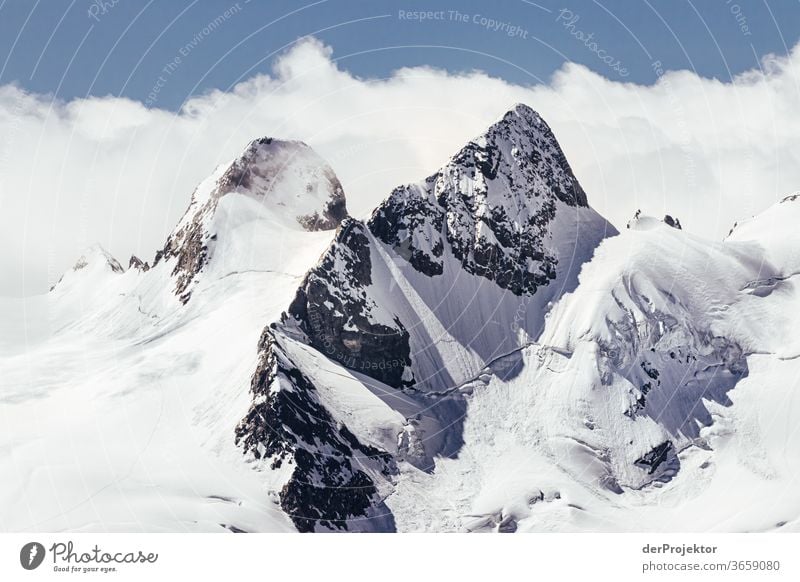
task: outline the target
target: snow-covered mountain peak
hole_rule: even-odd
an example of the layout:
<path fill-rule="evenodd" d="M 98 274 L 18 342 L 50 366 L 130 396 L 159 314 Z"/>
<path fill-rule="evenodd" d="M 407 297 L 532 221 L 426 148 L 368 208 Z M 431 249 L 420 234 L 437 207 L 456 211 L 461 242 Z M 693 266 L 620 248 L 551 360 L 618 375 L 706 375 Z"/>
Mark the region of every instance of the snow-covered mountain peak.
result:
<path fill-rule="evenodd" d="M 662 221 L 654 217 L 646 215 L 640 215 L 638 214 L 626 224 L 627 228 L 631 230 L 648 230 L 659 227 L 664 225 Z"/>
<path fill-rule="evenodd" d="M 70 269 L 64 273 L 57 283 L 50 289 L 62 291 L 67 288 L 72 286 L 78 281 L 98 283 L 110 275 L 123 273 L 124 269 L 114 257 L 99 244 L 94 244 L 85 250 Z"/>
<path fill-rule="evenodd" d="M 540 114 L 529 106 L 523 103 L 518 103 L 493 122 L 489 127 L 482 135 L 477 137 L 475 141 L 482 139 L 490 139 L 499 132 L 506 134 L 508 138 L 522 142 L 526 141 L 526 136 L 532 132 L 552 133 L 549 127 Z"/>
<path fill-rule="evenodd" d="M 490 196 L 492 204 L 505 206 L 507 210 L 521 212 L 537 199 L 556 198 L 571 206 L 587 206 L 586 195 L 574 175 L 551 129 L 538 113 L 526 105 L 518 104 L 458 152 L 439 173 L 442 188 L 446 189 L 447 182 L 468 176 L 474 179 L 478 176 L 475 193 L 480 194 L 484 189 Z M 482 179 L 475 173 L 473 169 L 478 171 Z"/>
<path fill-rule="evenodd" d="M 261 202 L 277 215 L 290 222 L 294 219 L 304 230 L 324 230 L 336 228 L 347 213 L 344 193 L 341 184 L 330 166 L 305 143 L 298 141 L 286 141 L 269 138 L 261 138 L 250 143 L 240 157 L 233 161 L 216 181 L 209 195 L 216 199 L 234 192 L 248 196 Z"/>
<path fill-rule="evenodd" d="M 118 261 L 107 251 L 99 244 L 94 244 L 87 248 L 76 262 L 72 268 L 73 272 L 88 268 L 99 267 L 117 273 L 123 272 L 124 270 Z"/>
<path fill-rule="evenodd" d="M 129 262 L 129 269 L 136 269 L 140 271 L 145 272 L 149 270 L 150 266 L 148 262 L 142 260 L 135 255 L 131 255 Z"/>
<path fill-rule="evenodd" d="M 345 197 L 341 184 L 330 166 L 308 146 L 302 142 L 261 138 L 250 143 L 241 155 L 230 163 L 220 166 L 197 187 L 187 210 L 155 259 L 155 265 L 163 259 L 175 261 L 172 273 L 176 280 L 175 292 L 185 303 L 189 297 L 189 287 L 210 260 L 216 249 L 222 245 L 226 263 L 217 269 L 221 275 L 235 271 L 258 269 L 253 257 L 274 255 L 281 246 L 276 232 L 296 231 L 305 232 L 334 230 L 347 215 Z"/>
<path fill-rule="evenodd" d="M 375 212 L 369 222 L 370 230 L 385 243 L 404 248 L 409 261 L 414 268 L 430 276 L 442 274 L 445 248 L 449 247 L 467 272 L 485 277 L 518 295 L 531 294 L 555 278 L 556 254 L 554 250 L 560 230 L 568 230 L 576 224 L 576 208 L 588 208 L 586 196 L 548 125 L 536 112 L 524 105 L 517 105 L 479 136 L 468 143 L 437 172 L 418 184 L 398 187 Z M 608 234 L 617 233 L 607 222 L 595 214 L 599 226 Z"/>
<path fill-rule="evenodd" d="M 783 266 L 786 276 L 800 271 L 800 257 L 796 250 L 800 244 L 800 230 L 796 227 L 800 219 L 800 192 L 796 192 L 785 197 L 781 200 L 755 216 L 735 224 L 726 238 L 726 242 L 754 244 L 765 250 L 768 257 L 777 264 Z"/>

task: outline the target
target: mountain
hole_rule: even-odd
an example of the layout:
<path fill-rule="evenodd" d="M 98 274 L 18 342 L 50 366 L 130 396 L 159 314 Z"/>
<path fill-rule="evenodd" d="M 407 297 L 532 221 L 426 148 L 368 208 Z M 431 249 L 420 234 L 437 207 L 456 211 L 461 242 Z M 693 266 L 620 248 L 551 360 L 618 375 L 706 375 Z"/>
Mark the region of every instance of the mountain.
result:
<path fill-rule="evenodd" d="M 659 220 L 638 214 L 621 236 L 592 209 L 546 124 L 528 107 L 518 106 L 450 159 L 442 169 L 421 183 L 397 188 L 366 222 L 345 220 L 330 248 L 305 278 L 291 306 L 262 336 L 250 410 L 237 429 L 237 441 L 262 472 L 282 470 L 290 475 L 278 493 L 281 506 L 300 531 L 421 531 L 682 530 L 715 528 L 732 505 L 741 509 L 721 527 L 734 531 L 799 527 L 800 503 L 785 496 L 798 465 L 791 418 L 799 412 L 795 378 L 797 326 L 784 315 L 796 295 L 794 273 L 796 206 L 771 209 L 718 244 L 684 233 L 677 218 Z M 765 511 L 766 498 L 781 499 Z"/>
<path fill-rule="evenodd" d="M 726 239 L 730 242 L 749 242 L 758 246 L 763 254 L 775 264 L 781 266 L 783 270 L 783 276 L 790 277 L 800 270 L 800 258 L 794 245 L 797 239 L 795 227 L 800 214 L 800 193 L 794 193 L 783 198 L 779 203 L 775 204 L 759 215 L 736 225 Z"/>
<path fill-rule="evenodd" d="M 549 307 L 563 295 L 575 289 L 579 271 L 600 241 L 618 231 L 588 206 L 585 195 L 547 124 L 529 107 L 520 104 L 457 153 L 437 172 L 420 183 L 396 188 L 365 223 L 352 219 L 345 220 L 330 248 L 304 280 L 288 311 L 262 337 L 260 364 L 252 382 L 254 405 L 237 430 L 237 439 L 255 459 L 270 458 L 270 469 L 292 462 L 295 470 L 281 494 L 282 505 L 302 531 L 328 527 L 351 529 L 383 528 L 391 513 L 382 504 L 380 490 L 390 489 L 398 456 L 424 470 L 432 470 L 434 457 L 458 452 L 465 402 L 460 390 L 491 363 L 531 343 L 541 333 Z M 326 403 L 322 392 L 339 392 L 334 372 L 317 379 L 320 370 L 332 366 L 328 359 L 343 367 L 335 375 L 363 379 L 357 390 L 377 395 L 403 425 L 400 442 L 354 433 L 347 403 Z M 393 430 L 383 426 L 370 428 L 377 432 Z"/>
<path fill-rule="evenodd" d="M 266 494 L 265 477 L 251 470 L 234 444 L 233 430 L 250 405 L 247 387 L 257 363 L 258 340 L 265 323 L 276 319 L 291 300 L 302 278 L 330 243 L 346 208 L 342 187 L 329 166 L 303 143 L 263 139 L 251 143 L 236 160 L 221 166 L 195 190 L 189 208 L 147 270 L 144 261 L 131 259 L 128 271 L 99 246 L 91 247 L 48 295 L 0 302 L 4 325 L 0 331 L 0 410 L 14 421 L 0 429 L 0 447 L 14 453 L 0 458 L 0 469 L 6 477 L 0 489 L 0 527 L 13 531 L 293 531 L 293 525 Z"/>
<path fill-rule="evenodd" d="M 99 245 L 95 244 L 85 250 L 70 270 L 63 274 L 56 284 L 51 287 L 50 291 L 60 294 L 66 293 L 76 286 L 85 285 L 88 280 L 94 285 L 98 285 L 102 279 L 106 278 L 110 275 L 123 273 L 124 269 L 114 257 Z M 88 289 L 81 290 L 86 293 Z"/>
<path fill-rule="evenodd" d="M 734 228 L 724 241 L 708 241 L 683 229 L 676 217 L 653 218 L 638 212 L 621 233 L 593 210 L 549 126 L 530 107 L 517 105 L 465 146 L 427 179 L 393 189 L 365 221 L 347 216 L 343 188 L 328 164 L 302 143 L 260 138 L 198 186 L 185 214 L 151 262 L 131 257 L 127 271 L 101 247 L 91 247 L 46 296 L 0 301 L 0 414 L 9 421 L 0 428 L 0 468 L 0 528 L 24 531 L 800 531 L 799 432 L 800 325 L 798 303 L 800 196 L 794 194 Z"/>
<path fill-rule="evenodd" d="M 548 304 L 575 287 L 581 266 L 587 260 L 600 240 L 618 231 L 588 206 L 585 195 L 547 124 L 529 107 L 520 104 L 456 154 L 444 167 L 421 183 L 396 188 L 365 224 L 355 220 L 345 221 L 329 251 L 307 277 L 281 324 L 282 332 L 305 336 L 312 347 L 395 388 L 413 386 L 418 391 L 446 391 L 478 373 L 487 362 L 528 342 L 541 331 Z"/>

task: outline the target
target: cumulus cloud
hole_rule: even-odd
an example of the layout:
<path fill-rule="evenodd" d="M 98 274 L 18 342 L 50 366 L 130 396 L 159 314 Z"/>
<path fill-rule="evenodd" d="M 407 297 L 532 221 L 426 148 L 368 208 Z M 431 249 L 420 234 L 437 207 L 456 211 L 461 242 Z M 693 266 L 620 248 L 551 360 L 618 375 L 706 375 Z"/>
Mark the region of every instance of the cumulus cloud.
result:
<path fill-rule="evenodd" d="M 645 86 L 609 80 L 579 65 L 565 64 L 546 84 L 516 85 L 478 71 L 456 74 L 425 67 L 404 68 L 383 79 L 357 78 L 336 61 L 331 49 L 312 39 L 299 43 L 277 61 L 271 75 L 257 75 L 226 91 L 215 91 L 189 99 L 179 113 L 155 109 L 125 98 L 95 97 L 64 102 L 6 85 L 0 89 L 0 295 L 26 295 L 45 291 L 87 246 L 98 241 L 124 263 L 132 252 L 150 259 L 187 205 L 194 186 L 219 164 L 235 156 L 251 139 L 265 135 L 304 140 L 330 161 L 345 186 L 352 214 L 365 216 L 397 184 L 419 180 L 437 169 L 455 151 L 516 102 L 525 102 L 541 113 L 554 130 L 592 205 L 620 227 L 640 208 L 649 215 L 677 214 L 686 229 L 718 240 L 735 221 L 758 212 L 800 186 L 800 117 L 795 110 L 800 96 L 800 44 L 786 57 L 765 56 L 759 67 L 728 83 L 702 78 L 688 71 L 665 72 L 654 86 Z"/>

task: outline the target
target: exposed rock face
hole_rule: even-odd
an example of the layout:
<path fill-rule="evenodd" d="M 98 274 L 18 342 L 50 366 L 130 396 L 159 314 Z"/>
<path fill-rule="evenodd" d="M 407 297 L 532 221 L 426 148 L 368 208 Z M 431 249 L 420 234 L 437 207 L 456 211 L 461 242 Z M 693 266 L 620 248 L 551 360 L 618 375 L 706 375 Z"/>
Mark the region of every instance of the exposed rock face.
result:
<path fill-rule="evenodd" d="M 163 249 L 156 252 L 153 265 L 157 265 L 162 259 L 175 259 L 172 274 L 175 279 L 175 285 L 174 292 L 184 304 L 190 299 L 191 295 L 188 289 L 208 261 L 209 253 L 209 244 L 213 244 L 213 235 L 207 232 L 205 223 L 209 218 L 211 209 L 203 209 L 194 216 L 194 219 L 186 222 L 170 235 Z"/>
<path fill-rule="evenodd" d="M 675 452 L 674 447 L 671 441 L 665 441 L 652 449 L 640 458 L 634 462 L 636 465 L 646 470 L 649 475 L 654 475 L 660 468 L 662 473 L 665 473 L 665 466 L 671 466 L 672 473 L 677 472 L 679 465 L 679 460 Z"/>
<path fill-rule="evenodd" d="M 641 216 L 641 209 L 637 209 L 633 217 L 630 221 L 627 222 L 626 226 L 627 230 L 631 228 L 632 224 L 635 224 L 637 220 L 638 221 Z"/>
<path fill-rule="evenodd" d="M 391 386 L 398 387 L 411 386 L 411 378 L 406 370 L 410 363 L 409 334 L 398 317 L 384 324 L 376 314 L 382 308 L 366 289 L 372 285 L 371 246 L 367 227 L 359 221 L 348 219 L 342 226 L 335 241 L 319 263 L 308 275 L 284 318 L 284 322 L 298 326 L 303 332 L 312 346 L 328 357 L 367 374 Z"/>
<path fill-rule="evenodd" d="M 136 256 L 132 255 L 129 261 L 129 268 L 134 268 L 141 271 L 145 272 L 149 271 L 150 267 L 149 263 L 143 261 Z"/>
<path fill-rule="evenodd" d="M 185 304 L 191 296 L 191 287 L 214 253 L 218 237 L 227 235 L 215 229 L 214 217 L 221 198 L 233 194 L 242 195 L 258 201 L 270 215 L 282 224 L 293 225 L 308 231 L 335 229 L 347 215 L 344 193 L 341 184 L 332 169 L 310 148 L 302 142 L 263 138 L 250 143 L 241 156 L 228 165 L 221 167 L 195 190 L 189 207 L 162 249 L 156 254 L 154 265 L 165 259 L 174 262 L 175 293 Z"/>
<path fill-rule="evenodd" d="M 587 207 L 586 195 L 574 175 L 550 128 L 538 114 L 525 105 L 518 105 L 480 137 L 468 144 L 438 172 L 419 184 L 396 189 L 385 203 L 378 208 L 369 222 L 370 231 L 386 244 L 405 249 L 414 268 L 430 276 L 442 275 L 444 250 L 446 245 L 466 271 L 486 278 L 518 295 L 535 293 L 537 288 L 546 285 L 556 277 L 557 256 L 546 245 L 558 200 L 569 206 Z"/>
<path fill-rule="evenodd" d="M 267 328 L 260 341 L 260 361 L 252 379 L 253 406 L 236 429 L 236 442 L 257 459 L 268 460 L 273 470 L 288 462 L 293 468 L 290 478 L 280 493 L 281 506 L 301 532 L 310 532 L 319 528 L 349 530 L 348 521 L 361 518 L 363 528 L 371 515 L 381 523 L 381 529 L 393 528 L 388 509 L 383 506 L 375 483 L 396 472 L 394 461 L 388 453 L 360 443 L 344 424 L 337 424 L 322 404 L 312 383 L 290 359 L 275 339 L 273 330 Z"/>

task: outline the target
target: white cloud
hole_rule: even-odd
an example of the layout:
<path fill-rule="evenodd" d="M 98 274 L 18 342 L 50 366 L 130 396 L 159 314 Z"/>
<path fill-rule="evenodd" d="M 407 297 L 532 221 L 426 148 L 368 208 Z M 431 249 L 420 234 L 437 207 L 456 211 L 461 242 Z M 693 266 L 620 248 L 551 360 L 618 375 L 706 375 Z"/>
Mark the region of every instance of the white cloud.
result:
<path fill-rule="evenodd" d="M 363 216 L 397 184 L 422 179 L 515 102 L 525 102 L 539 111 L 553 128 L 594 207 L 620 227 L 638 207 L 648 214 L 675 213 L 687 229 L 719 239 L 735 220 L 752 215 L 793 190 L 800 189 L 800 114 L 800 45 L 787 58 L 766 57 L 760 68 L 739 76 L 732 84 L 702 78 L 686 71 L 666 73 L 654 87 L 611 81 L 579 65 L 567 64 L 545 85 L 523 87 L 477 72 L 454 74 L 423 67 L 402 69 L 385 79 L 358 79 L 336 63 L 331 49 L 315 41 L 304 41 L 281 58 L 270 75 L 257 75 L 226 92 L 216 91 L 191 99 L 179 114 L 145 107 L 138 102 L 114 97 L 79 99 L 66 103 L 6 85 L 0 91 L 0 294 L 22 295 L 45 291 L 89 244 L 99 242 L 125 263 L 131 252 L 150 259 L 186 206 L 193 187 L 218 164 L 236 155 L 250 139 L 264 135 L 305 140 L 329 160 L 345 185 L 352 213 Z"/>

